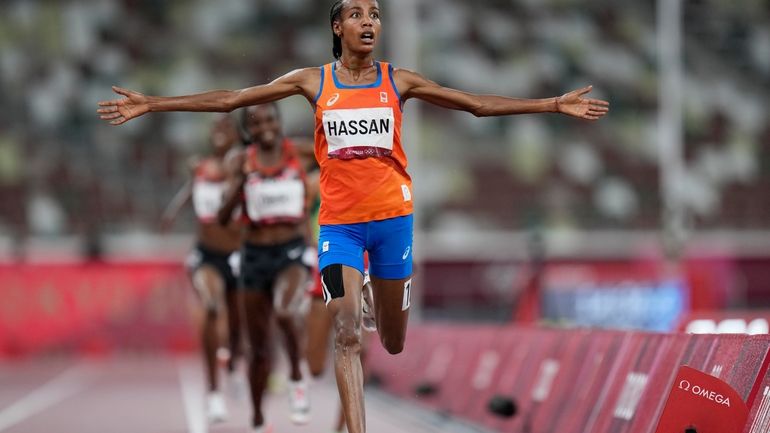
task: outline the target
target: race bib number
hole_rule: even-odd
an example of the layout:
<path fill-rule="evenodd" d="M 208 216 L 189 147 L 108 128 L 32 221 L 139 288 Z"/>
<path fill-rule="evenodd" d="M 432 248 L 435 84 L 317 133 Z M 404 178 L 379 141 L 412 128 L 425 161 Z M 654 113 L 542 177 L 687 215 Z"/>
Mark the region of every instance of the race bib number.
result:
<path fill-rule="evenodd" d="M 222 204 L 224 192 L 226 186 L 225 182 L 218 182 L 196 181 L 193 186 L 193 190 L 192 194 L 194 211 L 199 218 L 204 220 L 216 218 L 218 212 Z"/>
<path fill-rule="evenodd" d="M 304 183 L 298 179 L 250 179 L 244 187 L 246 202 L 246 210 L 249 217 L 252 221 L 257 221 L 276 218 L 301 218 L 304 210 Z"/>
<path fill-rule="evenodd" d="M 323 126 L 328 145 L 328 158 L 347 159 L 387 156 L 392 153 L 395 124 L 395 120 L 392 108 L 388 107 L 373 108 L 327 110 L 323 111 Z"/>

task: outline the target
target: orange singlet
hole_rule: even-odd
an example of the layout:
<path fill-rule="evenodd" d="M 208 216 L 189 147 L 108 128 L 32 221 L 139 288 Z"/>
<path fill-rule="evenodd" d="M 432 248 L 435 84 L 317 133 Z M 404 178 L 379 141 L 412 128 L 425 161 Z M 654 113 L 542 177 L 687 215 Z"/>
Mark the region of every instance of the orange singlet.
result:
<path fill-rule="evenodd" d="M 411 214 L 413 210 L 411 179 L 406 170 L 407 160 L 401 142 L 402 107 L 399 94 L 393 82 L 393 66 L 384 62 L 375 62 L 377 77 L 375 82 L 367 85 L 344 85 L 336 79 L 336 62 L 321 67 L 321 86 L 315 102 L 315 155 L 320 166 L 321 207 L 319 214 L 319 225 L 350 224 L 382 220 Z"/>

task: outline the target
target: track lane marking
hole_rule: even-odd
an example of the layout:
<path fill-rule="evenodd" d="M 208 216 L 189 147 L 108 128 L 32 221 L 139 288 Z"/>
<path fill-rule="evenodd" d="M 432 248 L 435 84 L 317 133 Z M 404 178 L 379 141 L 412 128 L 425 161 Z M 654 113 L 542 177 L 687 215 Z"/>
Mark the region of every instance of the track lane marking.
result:
<path fill-rule="evenodd" d="M 0 432 L 6 430 L 30 417 L 43 411 L 61 402 L 84 389 L 87 385 L 86 371 L 82 364 L 76 364 L 21 398 L 0 411 Z"/>
<path fill-rule="evenodd" d="M 204 391 L 204 387 L 198 378 L 198 368 L 194 368 L 191 361 L 185 360 L 181 360 L 177 362 L 178 367 L 179 381 L 187 424 L 189 433 L 207 433 L 207 424 L 203 414 L 204 410 L 204 404 L 203 399 Z"/>

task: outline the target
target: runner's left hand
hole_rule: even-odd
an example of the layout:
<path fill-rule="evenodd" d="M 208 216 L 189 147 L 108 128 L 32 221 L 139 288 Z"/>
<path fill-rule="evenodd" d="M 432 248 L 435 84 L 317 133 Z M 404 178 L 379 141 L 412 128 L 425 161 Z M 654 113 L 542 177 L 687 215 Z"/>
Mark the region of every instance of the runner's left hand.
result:
<path fill-rule="evenodd" d="M 566 114 L 575 117 L 590 120 L 597 120 L 605 115 L 609 110 L 609 103 L 603 100 L 593 99 L 582 97 L 592 90 L 592 86 L 588 86 L 583 88 L 572 91 L 557 98 L 557 106 L 560 113 Z"/>

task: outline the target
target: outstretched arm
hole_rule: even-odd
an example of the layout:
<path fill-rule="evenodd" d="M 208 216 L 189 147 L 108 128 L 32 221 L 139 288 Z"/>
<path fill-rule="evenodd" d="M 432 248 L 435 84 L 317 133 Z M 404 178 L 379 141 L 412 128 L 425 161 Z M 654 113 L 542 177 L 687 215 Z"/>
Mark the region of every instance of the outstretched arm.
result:
<path fill-rule="evenodd" d="M 213 112 L 229 112 L 237 108 L 271 102 L 295 95 L 304 95 L 308 100 L 312 100 L 320 85 L 320 68 L 306 68 L 293 71 L 267 84 L 236 90 L 217 90 L 191 95 L 167 97 L 149 96 L 133 91 L 114 86 L 112 88 L 114 92 L 126 98 L 98 102 L 100 107 L 97 111 L 101 119 L 106 120 L 113 125 L 121 125 L 127 121 L 149 112 L 178 111 Z"/>
<path fill-rule="evenodd" d="M 572 91 L 561 96 L 543 99 L 523 99 L 492 95 L 481 95 L 469 93 L 441 86 L 417 73 L 403 69 L 396 69 L 394 77 L 404 101 L 414 97 L 442 107 L 469 112 L 478 117 L 511 115 L 520 114 L 554 112 L 566 114 L 571 116 L 591 120 L 597 120 L 606 114 L 609 109 L 609 102 L 582 97 L 591 90 L 592 86 Z"/>

